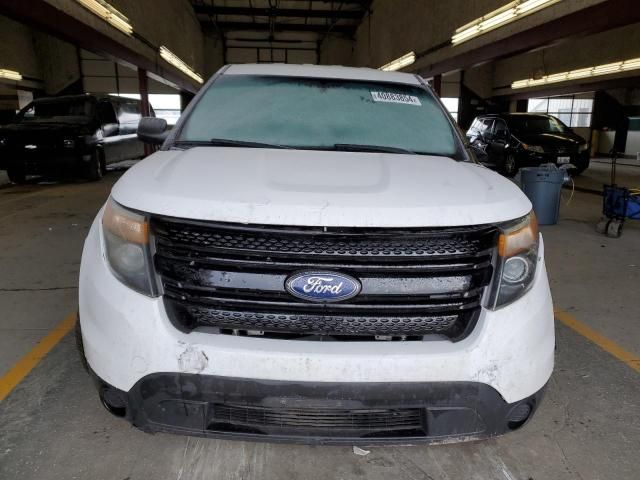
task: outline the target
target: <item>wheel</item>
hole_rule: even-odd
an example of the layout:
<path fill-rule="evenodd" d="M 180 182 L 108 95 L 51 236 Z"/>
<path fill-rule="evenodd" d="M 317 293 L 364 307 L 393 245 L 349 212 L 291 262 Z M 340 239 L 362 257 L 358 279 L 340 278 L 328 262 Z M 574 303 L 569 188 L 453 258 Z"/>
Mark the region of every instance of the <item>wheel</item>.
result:
<path fill-rule="evenodd" d="M 98 181 L 103 177 L 105 169 L 105 165 L 104 158 L 102 154 L 98 149 L 92 153 L 90 161 L 84 165 L 85 171 L 85 178 L 90 181 Z"/>
<path fill-rule="evenodd" d="M 504 158 L 503 167 L 503 172 L 505 176 L 510 177 L 515 176 L 518 170 L 517 160 L 513 154 L 509 154 Z"/>
<path fill-rule="evenodd" d="M 575 177 L 580 175 L 588 168 L 586 167 L 576 167 L 578 168 L 571 169 L 569 172 L 572 177 Z"/>
<path fill-rule="evenodd" d="M 612 220 L 609 224 L 607 228 L 607 236 L 611 238 L 618 238 L 621 236 L 622 232 L 623 225 L 622 221 L 618 220 Z"/>
<path fill-rule="evenodd" d="M 23 166 L 17 166 L 9 166 L 7 170 L 7 174 L 10 181 L 15 184 L 21 184 L 25 183 L 26 179 L 26 174 L 25 170 Z"/>
<path fill-rule="evenodd" d="M 106 160 L 105 158 L 104 151 L 100 150 L 99 149 L 99 154 L 101 167 L 102 175 L 104 176 L 107 172 Z"/>

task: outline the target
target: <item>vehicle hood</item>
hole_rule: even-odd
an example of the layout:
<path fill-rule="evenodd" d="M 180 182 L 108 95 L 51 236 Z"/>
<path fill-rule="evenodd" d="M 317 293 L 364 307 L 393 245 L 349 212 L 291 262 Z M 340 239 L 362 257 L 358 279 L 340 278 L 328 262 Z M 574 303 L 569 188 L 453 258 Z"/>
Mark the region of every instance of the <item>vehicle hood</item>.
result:
<path fill-rule="evenodd" d="M 585 144 L 586 142 L 583 138 L 573 132 L 561 133 L 545 133 L 531 134 L 514 132 L 514 136 L 519 140 L 527 144 L 534 145 L 554 147 L 562 146 L 567 147 L 577 146 L 581 144 Z"/>
<path fill-rule="evenodd" d="M 132 167 L 113 187 L 112 197 L 126 207 L 160 215 L 202 220 L 258 224 L 318 226 L 401 227 L 439 227 L 496 223 L 521 217 L 531 211 L 531 203 L 514 183 L 477 164 L 457 161 L 443 157 L 399 154 L 243 148 L 200 147 L 182 151 L 160 151 Z"/>

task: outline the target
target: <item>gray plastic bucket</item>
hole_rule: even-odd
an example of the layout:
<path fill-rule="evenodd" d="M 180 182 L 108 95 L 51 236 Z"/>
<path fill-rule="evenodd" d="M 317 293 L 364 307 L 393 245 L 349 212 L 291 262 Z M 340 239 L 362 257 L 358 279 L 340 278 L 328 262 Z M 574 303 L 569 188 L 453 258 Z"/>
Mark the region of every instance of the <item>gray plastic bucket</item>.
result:
<path fill-rule="evenodd" d="M 561 170 L 554 166 L 554 168 L 544 167 L 528 167 L 520 169 L 521 175 L 521 181 L 522 189 L 532 203 L 539 224 L 544 225 L 553 225 L 557 223 L 559 214 L 560 200 L 562 186 L 565 180 L 565 171 Z"/>

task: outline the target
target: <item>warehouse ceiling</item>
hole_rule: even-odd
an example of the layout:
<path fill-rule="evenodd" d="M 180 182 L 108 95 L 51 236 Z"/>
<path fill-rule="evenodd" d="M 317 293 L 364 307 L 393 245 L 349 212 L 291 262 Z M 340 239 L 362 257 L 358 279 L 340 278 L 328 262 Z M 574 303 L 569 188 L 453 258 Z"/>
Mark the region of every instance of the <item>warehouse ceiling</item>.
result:
<path fill-rule="evenodd" d="M 283 48 L 289 50 L 302 50 L 317 51 L 319 45 L 328 34 L 354 35 L 356 30 L 369 8 L 372 0 L 192 0 L 193 8 L 204 30 L 216 32 L 223 39 L 225 51 L 235 48 Z"/>

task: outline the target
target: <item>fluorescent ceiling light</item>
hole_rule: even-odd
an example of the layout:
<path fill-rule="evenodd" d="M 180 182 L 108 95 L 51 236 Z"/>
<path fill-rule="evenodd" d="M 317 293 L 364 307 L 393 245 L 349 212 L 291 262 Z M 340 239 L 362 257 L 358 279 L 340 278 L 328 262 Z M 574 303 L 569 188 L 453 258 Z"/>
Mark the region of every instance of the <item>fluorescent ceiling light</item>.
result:
<path fill-rule="evenodd" d="M 563 0 L 516 0 L 507 4 L 502 7 L 476 19 L 469 23 L 457 29 L 451 39 L 451 42 L 455 45 L 463 42 L 509 23 Z"/>
<path fill-rule="evenodd" d="M 416 54 L 412 51 L 380 67 L 379 66 L 379 70 L 388 71 L 394 71 L 399 70 L 408 66 L 414 63 L 416 59 Z"/>
<path fill-rule="evenodd" d="M 167 48 L 165 46 L 161 46 L 159 50 L 161 57 L 187 75 L 199 83 L 203 83 L 203 78 L 198 74 L 189 66 Z"/>
<path fill-rule="evenodd" d="M 18 81 L 22 80 L 22 75 L 18 72 L 10 70 L 4 69 L 0 69 L 0 78 L 5 79 L 11 80 Z"/>
<path fill-rule="evenodd" d="M 131 35 L 134 30 L 129 22 L 129 19 L 108 3 L 102 0 L 77 0 L 81 5 L 113 26 L 127 35 Z"/>
<path fill-rule="evenodd" d="M 563 72 L 541 77 L 540 79 L 533 79 L 533 78 L 515 81 L 511 85 L 512 89 L 526 88 L 545 84 L 556 83 L 581 78 L 592 77 L 640 69 L 640 58 L 625 60 L 602 65 Z"/>

